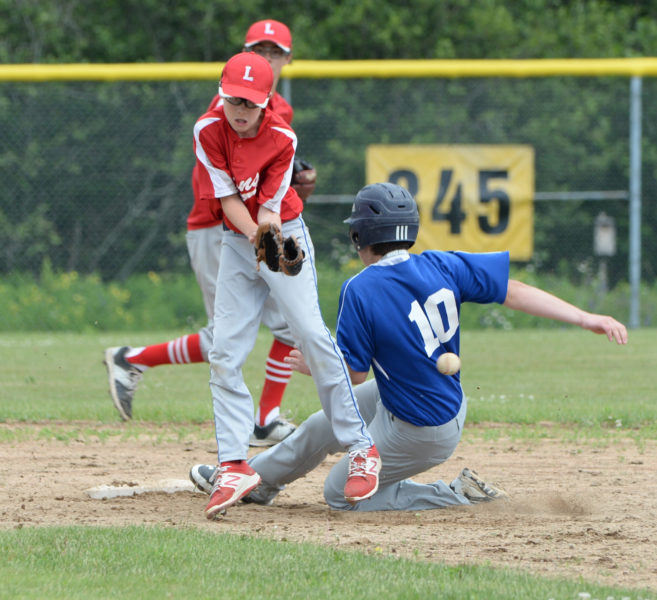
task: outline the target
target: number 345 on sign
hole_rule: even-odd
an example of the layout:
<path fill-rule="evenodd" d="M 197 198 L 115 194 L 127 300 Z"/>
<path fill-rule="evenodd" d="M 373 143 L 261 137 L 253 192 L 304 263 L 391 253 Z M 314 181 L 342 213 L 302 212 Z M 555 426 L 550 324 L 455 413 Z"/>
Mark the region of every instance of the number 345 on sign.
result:
<path fill-rule="evenodd" d="M 427 249 L 454 250 L 481 252 L 509 250 L 512 260 L 530 261 L 533 251 L 533 202 L 535 190 L 534 148 L 526 145 L 372 145 L 367 148 L 366 165 L 368 183 L 389 181 L 406 187 L 416 199 L 419 208 L 421 226 L 414 252 Z"/>

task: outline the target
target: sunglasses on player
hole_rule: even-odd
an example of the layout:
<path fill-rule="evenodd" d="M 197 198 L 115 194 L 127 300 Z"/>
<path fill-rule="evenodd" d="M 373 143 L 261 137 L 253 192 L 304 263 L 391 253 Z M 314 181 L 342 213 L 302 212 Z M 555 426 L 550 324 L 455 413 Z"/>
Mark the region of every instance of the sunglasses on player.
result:
<path fill-rule="evenodd" d="M 250 47 L 249 50 L 261 56 L 266 58 L 268 56 L 275 59 L 279 59 L 288 56 L 289 52 L 284 51 L 283 49 L 277 46 L 269 46 L 257 44 Z"/>
<path fill-rule="evenodd" d="M 227 102 L 232 105 L 237 106 L 244 104 L 246 108 L 250 109 L 259 108 L 257 104 L 251 101 L 244 98 L 224 96 L 223 99 Z"/>

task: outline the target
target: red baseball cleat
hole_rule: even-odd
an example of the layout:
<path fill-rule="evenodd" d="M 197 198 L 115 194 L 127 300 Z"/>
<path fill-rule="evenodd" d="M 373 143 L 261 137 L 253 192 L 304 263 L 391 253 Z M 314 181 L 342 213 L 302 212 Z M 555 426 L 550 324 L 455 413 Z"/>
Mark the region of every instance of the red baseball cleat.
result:
<path fill-rule="evenodd" d="M 229 461 L 221 464 L 219 468 L 220 472 L 212 489 L 210 501 L 205 509 L 205 514 L 208 519 L 213 519 L 249 493 L 261 483 L 261 477 L 250 467 L 246 461 Z"/>
<path fill-rule="evenodd" d="M 345 499 L 352 504 L 371 497 L 378 490 L 379 480 L 378 474 L 381 468 L 381 460 L 375 446 L 374 445 L 367 449 L 354 450 L 349 452 L 349 471 L 347 480 L 344 490 Z"/>

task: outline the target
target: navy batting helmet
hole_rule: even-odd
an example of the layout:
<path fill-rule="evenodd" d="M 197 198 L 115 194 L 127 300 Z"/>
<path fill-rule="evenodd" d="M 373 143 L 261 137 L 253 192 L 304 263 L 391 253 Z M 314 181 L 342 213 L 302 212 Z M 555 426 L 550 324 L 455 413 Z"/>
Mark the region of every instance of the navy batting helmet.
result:
<path fill-rule="evenodd" d="M 416 241 L 419 225 L 419 216 L 416 202 L 406 189 L 396 184 L 388 183 L 378 183 L 365 186 L 359 191 L 353 204 L 351 216 L 343 222 L 350 224 L 349 234 L 353 244 L 359 250 L 364 247 L 387 242 L 408 242 L 412 245 Z"/>

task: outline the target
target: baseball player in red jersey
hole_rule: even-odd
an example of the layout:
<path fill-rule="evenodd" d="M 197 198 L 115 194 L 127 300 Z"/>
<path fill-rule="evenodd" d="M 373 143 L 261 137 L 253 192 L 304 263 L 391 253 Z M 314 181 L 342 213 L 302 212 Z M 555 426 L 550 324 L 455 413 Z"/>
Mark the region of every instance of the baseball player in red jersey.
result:
<path fill-rule="evenodd" d="M 213 399 L 219 470 L 205 514 L 212 519 L 258 486 L 261 477 L 247 464 L 249 437 L 253 429 L 252 399 L 243 379 L 242 367 L 254 344 L 266 301 L 272 297 L 289 326 L 295 341 L 316 375 L 314 380 L 322 406 L 336 437 L 349 451 L 349 474 L 344 489 L 345 500 L 353 503 L 366 499 L 376 492 L 381 462 L 365 423 L 358 410 L 345 363 L 321 315 L 317 294 L 313 244 L 301 214 L 303 203 L 290 184 L 297 142 L 296 135 L 287 122 L 267 107 L 273 84 L 273 73 L 268 61 L 254 53 L 240 53 L 227 62 L 222 73 L 219 91 L 225 103 L 199 118 L 194 129 L 194 144 L 199 170 L 199 197 L 211 204 L 220 203 L 224 219 L 224 233 L 215 299 L 213 341 L 209 356 L 211 367 L 210 387 Z M 296 237 L 305 256 L 302 270 L 293 278 L 256 262 L 254 246 L 258 225 L 273 223 L 279 227 L 284 238 Z"/>
<path fill-rule="evenodd" d="M 212 323 L 216 280 L 219 264 L 221 240 L 223 233 L 221 212 L 218 206 L 211 212 L 209 203 L 199 198 L 198 187 L 198 166 L 194 167 L 192 178 L 194 203 L 187 220 L 188 230 L 186 238 L 191 264 L 202 292 L 208 324 L 197 333 L 159 344 L 137 348 L 126 346 L 109 348 L 105 352 L 105 363 L 108 369 L 110 392 L 117 410 L 124 420 L 132 418 L 132 402 L 135 391 L 144 371 L 148 368 L 164 364 L 184 364 L 208 361 L 208 354 L 212 339 Z M 273 302 L 268 299 L 262 322 L 272 330 L 274 338 L 266 363 L 266 373 L 250 444 L 254 446 L 270 446 L 291 434 L 295 427 L 280 416 L 280 405 L 292 372 L 284 360 L 294 345 L 290 332 Z M 277 21 L 267 20 L 253 23 L 246 34 L 244 50 L 254 52 L 266 58 L 272 67 L 275 90 L 283 67 L 292 60 L 292 37 L 286 25 Z M 288 123 L 292 123 L 293 109 L 281 95 L 274 92 L 268 106 Z M 297 187 L 307 195 L 313 189 L 314 173 L 299 167 L 295 174 L 301 181 Z M 218 93 L 209 104 L 208 111 L 221 105 L 223 100 Z"/>

